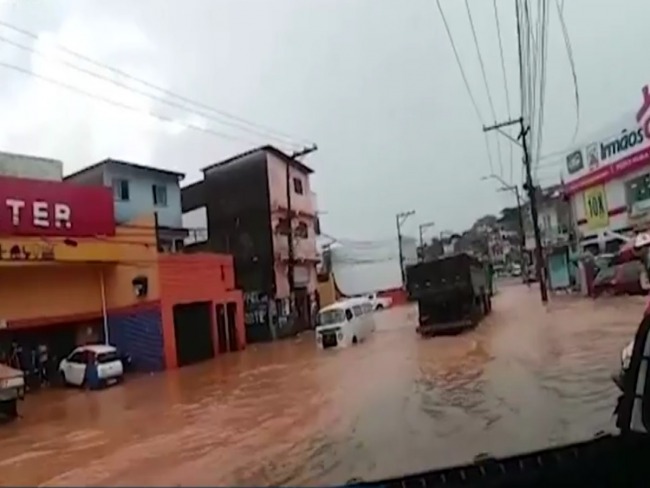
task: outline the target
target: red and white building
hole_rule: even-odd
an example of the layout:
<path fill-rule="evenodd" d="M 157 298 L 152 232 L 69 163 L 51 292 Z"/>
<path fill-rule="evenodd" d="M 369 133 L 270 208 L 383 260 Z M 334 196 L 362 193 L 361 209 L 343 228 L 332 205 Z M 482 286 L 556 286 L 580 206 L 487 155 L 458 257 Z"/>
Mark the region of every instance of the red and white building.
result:
<path fill-rule="evenodd" d="M 577 231 L 580 248 L 604 252 L 613 252 L 620 246 L 621 240 L 616 234 L 630 234 L 639 229 L 650 227 L 650 92 L 647 86 L 643 88 L 638 108 L 630 112 L 591 139 L 568 154 L 565 159 L 565 192 L 570 198 L 574 225 Z"/>

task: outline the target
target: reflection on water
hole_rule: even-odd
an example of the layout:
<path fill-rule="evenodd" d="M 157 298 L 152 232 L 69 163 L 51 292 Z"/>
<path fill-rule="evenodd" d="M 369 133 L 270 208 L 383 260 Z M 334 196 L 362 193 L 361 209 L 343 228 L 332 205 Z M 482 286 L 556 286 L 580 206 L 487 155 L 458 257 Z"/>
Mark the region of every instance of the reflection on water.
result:
<path fill-rule="evenodd" d="M 540 306 L 535 288 L 504 287 L 495 302 L 495 311 L 478 329 L 460 336 L 422 339 L 415 333 L 416 316 L 412 307 L 398 308 L 380 313 L 377 333 L 367 343 L 346 350 L 317 351 L 310 334 L 280 343 L 249 347 L 248 351 L 170 373 L 131 379 L 121 386 L 101 392 L 49 391 L 30 396 L 22 409 L 25 419 L 0 428 L 0 484 L 116 485 L 314 484 L 341 483 L 353 477 L 376 478 L 466 461 L 481 453 L 502 454 L 590 437 L 597 431 L 610 428 L 616 393 L 608 375 L 617 365 L 619 351 L 633 334 L 643 309 L 643 300 L 626 298 L 598 301 L 557 298 L 546 310 Z"/>

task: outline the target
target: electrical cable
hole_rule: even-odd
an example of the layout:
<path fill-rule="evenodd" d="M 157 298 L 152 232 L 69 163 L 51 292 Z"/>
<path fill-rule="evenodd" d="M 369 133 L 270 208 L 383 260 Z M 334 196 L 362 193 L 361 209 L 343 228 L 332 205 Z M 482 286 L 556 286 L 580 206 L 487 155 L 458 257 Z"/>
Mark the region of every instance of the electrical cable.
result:
<path fill-rule="evenodd" d="M 571 142 L 573 143 L 576 139 L 579 131 L 580 121 L 580 105 L 579 88 L 577 75 L 571 43 L 563 13 L 564 1 L 560 7 L 559 0 L 555 1 L 557 8 L 568 58 L 570 63 L 572 76 L 574 85 L 574 94 L 576 110 L 576 124 Z"/>
<path fill-rule="evenodd" d="M 82 73 L 86 74 L 105 81 L 132 92 L 167 105 L 215 122 L 231 126 L 235 128 L 249 132 L 257 136 L 266 137 L 270 137 L 263 132 L 246 129 L 244 126 L 224 121 L 214 116 L 189 109 L 184 105 L 167 99 L 163 97 L 151 94 L 144 90 L 134 88 L 123 82 L 104 76 L 65 60 L 55 59 L 38 50 L 19 43 L 0 35 L 0 41 L 13 46 L 19 49 L 36 54 L 44 59 L 53 61 Z M 286 145 L 293 150 L 301 146 L 297 143 L 292 143 L 281 139 L 275 138 L 275 142 Z"/>
<path fill-rule="evenodd" d="M 497 0 L 493 0 L 493 5 L 497 30 L 501 62 L 502 73 L 504 80 L 504 85 L 506 97 L 506 106 L 509 119 L 511 115 L 510 100 L 508 84 L 505 65 L 504 55 L 501 31 L 497 4 Z M 509 143 L 509 183 L 512 184 L 513 172 L 513 145 Z"/>
<path fill-rule="evenodd" d="M 534 156 L 535 174 L 537 174 L 543 139 L 543 131 L 545 107 L 546 79 L 546 74 L 548 47 L 548 0 L 541 0 L 542 7 L 542 31 L 540 34 L 541 38 L 540 63 L 541 63 L 540 70 L 539 108 L 537 124 L 537 137 Z"/>
<path fill-rule="evenodd" d="M 302 138 L 295 137 L 280 131 L 245 119 L 222 110 L 217 109 L 206 104 L 176 93 L 143 79 L 136 77 L 125 71 L 110 66 L 64 46 L 59 43 L 55 43 L 58 49 L 68 54 L 95 66 L 114 72 L 114 73 L 147 87 L 158 91 L 163 94 L 177 99 L 189 104 L 214 113 L 226 118 L 267 132 L 296 142 L 300 145 L 311 145 L 314 143 Z M 29 37 L 38 41 L 39 36 L 33 32 L 6 22 L 0 19 L 0 25 L 13 31 Z"/>
<path fill-rule="evenodd" d="M 484 64 L 479 45 L 471 11 L 468 0 L 465 0 L 465 4 L 476 50 L 480 66 L 483 79 L 486 89 L 489 104 L 494 123 L 496 123 L 496 113 L 491 93 L 488 82 Z M 500 172 L 500 176 L 503 177 L 503 164 L 500 145 L 500 141 L 497 137 L 496 141 L 497 145 L 497 152 L 499 160 Z"/>
<path fill-rule="evenodd" d="M 460 72 L 467 92 L 480 124 L 483 128 L 485 125 L 476 101 L 472 92 L 459 55 L 449 26 L 445 15 L 441 5 L 440 0 L 436 0 L 437 6 L 442 18 L 445 29 L 453 51 L 454 56 Z M 489 148 L 487 137 L 484 132 L 484 137 L 490 170 L 493 174 L 494 171 L 492 157 Z"/>
<path fill-rule="evenodd" d="M 519 65 L 519 74 L 520 96 L 519 100 L 521 117 L 524 122 L 526 121 L 526 96 L 527 86 L 525 80 L 525 47 L 523 35 L 523 10 L 520 6 L 520 0 L 515 0 L 516 33 L 517 37 Z M 525 179 L 524 165 L 520 165 L 520 179 L 523 183 Z"/>
<path fill-rule="evenodd" d="M 240 137 L 210 129 L 204 128 L 198 125 L 186 122 L 182 122 L 172 118 L 151 112 L 142 110 L 136 107 L 79 89 L 79 88 L 45 76 L 25 68 L 13 64 L 0 61 L 0 66 L 9 69 L 28 75 L 32 76 L 52 84 L 57 85 L 70 91 L 75 92 L 111 105 L 166 122 L 179 125 L 187 128 L 193 130 L 208 134 L 223 139 L 245 142 L 254 146 L 260 145 L 254 141 L 245 139 Z"/>

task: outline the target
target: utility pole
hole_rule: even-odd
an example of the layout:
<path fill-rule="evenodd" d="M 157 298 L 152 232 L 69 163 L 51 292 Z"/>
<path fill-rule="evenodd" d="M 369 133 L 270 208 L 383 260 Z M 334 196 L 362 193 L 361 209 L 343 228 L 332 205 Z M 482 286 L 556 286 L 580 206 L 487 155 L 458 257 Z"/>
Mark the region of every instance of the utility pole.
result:
<path fill-rule="evenodd" d="M 531 216 L 535 240 L 536 272 L 540 288 L 541 299 L 543 303 L 548 303 L 548 296 L 543 268 L 543 252 L 541 240 L 541 235 L 539 227 L 536 194 L 536 190 L 533 184 L 530 161 L 527 144 L 527 135 L 529 131 L 529 127 L 525 127 L 523 117 L 483 128 L 484 132 L 493 130 L 497 130 L 501 132 L 501 128 L 512 125 L 519 124 L 520 132 L 517 140 L 517 144 L 521 139 L 521 145 L 523 152 L 523 162 L 526 173 L 526 182 L 523 188 L 527 191 L 531 209 Z"/>
<path fill-rule="evenodd" d="M 535 187 L 532 180 L 530 158 L 527 145 L 527 137 L 530 127 L 525 127 L 524 118 L 524 92 L 525 83 L 523 72 L 522 49 L 522 35 L 520 21 L 519 2 L 515 1 L 517 29 L 518 51 L 520 83 L 521 96 L 520 96 L 522 116 L 517 119 L 511 120 L 488 127 L 483 128 L 484 132 L 494 130 L 498 131 L 514 143 L 521 146 L 523 151 L 523 162 L 526 173 L 526 182 L 524 188 L 528 194 L 531 210 L 531 215 L 535 241 L 536 267 L 536 272 L 540 288 L 540 293 L 543 304 L 548 302 L 548 296 L 545 279 L 545 274 L 542 270 L 543 264 L 543 253 L 539 226 Z M 518 124 L 520 129 L 519 136 L 515 139 L 501 129 L 504 127 L 509 126 Z"/>
<path fill-rule="evenodd" d="M 405 272 L 403 262 L 402 235 L 401 237 L 401 227 L 408 218 L 416 213 L 413 209 L 412 211 L 402 212 L 396 214 L 396 222 L 398 242 L 399 256 L 399 261 L 401 276 L 402 287 L 404 287 L 406 281 L 405 276 Z"/>
<path fill-rule="evenodd" d="M 295 285 L 294 264 L 295 266 L 294 249 L 292 219 L 293 215 L 292 204 L 292 193 L 290 171 L 291 163 L 287 161 L 286 166 L 285 180 L 286 186 L 287 212 L 287 227 L 288 251 L 287 274 L 289 293 L 289 312 L 293 313 L 293 300 Z M 294 162 L 298 158 L 314 152 L 318 149 L 315 144 L 310 147 L 305 148 L 299 151 L 294 152 L 290 155 L 290 159 Z"/>
<path fill-rule="evenodd" d="M 497 191 L 511 191 L 515 194 L 517 207 L 517 212 L 519 232 L 520 236 L 519 237 L 520 257 L 522 262 L 522 278 L 525 282 L 528 278 L 528 270 L 527 266 L 523 266 L 525 264 L 524 260 L 525 250 L 525 234 L 523 214 L 523 209 L 521 203 L 521 198 L 518 186 L 509 184 L 506 182 L 499 176 L 495 174 L 490 174 L 490 175 L 482 177 L 481 180 L 493 179 L 499 182 L 503 186 Z"/>
<path fill-rule="evenodd" d="M 425 229 L 433 227 L 436 224 L 433 222 L 428 222 L 419 225 L 419 238 L 421 254 L 422 261 L 424 261 L 424 246 L 423 233 Z"/>

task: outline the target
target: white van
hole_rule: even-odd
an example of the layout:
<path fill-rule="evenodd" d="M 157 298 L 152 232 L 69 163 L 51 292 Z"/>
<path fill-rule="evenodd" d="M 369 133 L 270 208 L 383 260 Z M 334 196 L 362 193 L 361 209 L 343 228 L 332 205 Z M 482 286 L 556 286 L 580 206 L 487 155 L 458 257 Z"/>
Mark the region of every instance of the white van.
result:
<path fill-rule="evenodd" d="M 375 329 L 375 322 L 372 302 L 365 298 L 353 298 L 337 302 L 324 308 L 319 311 L 316 332 L 316 341 L 319 348 L 326 349 L 332 347 L 344 347 L 364 341 Z"/>

